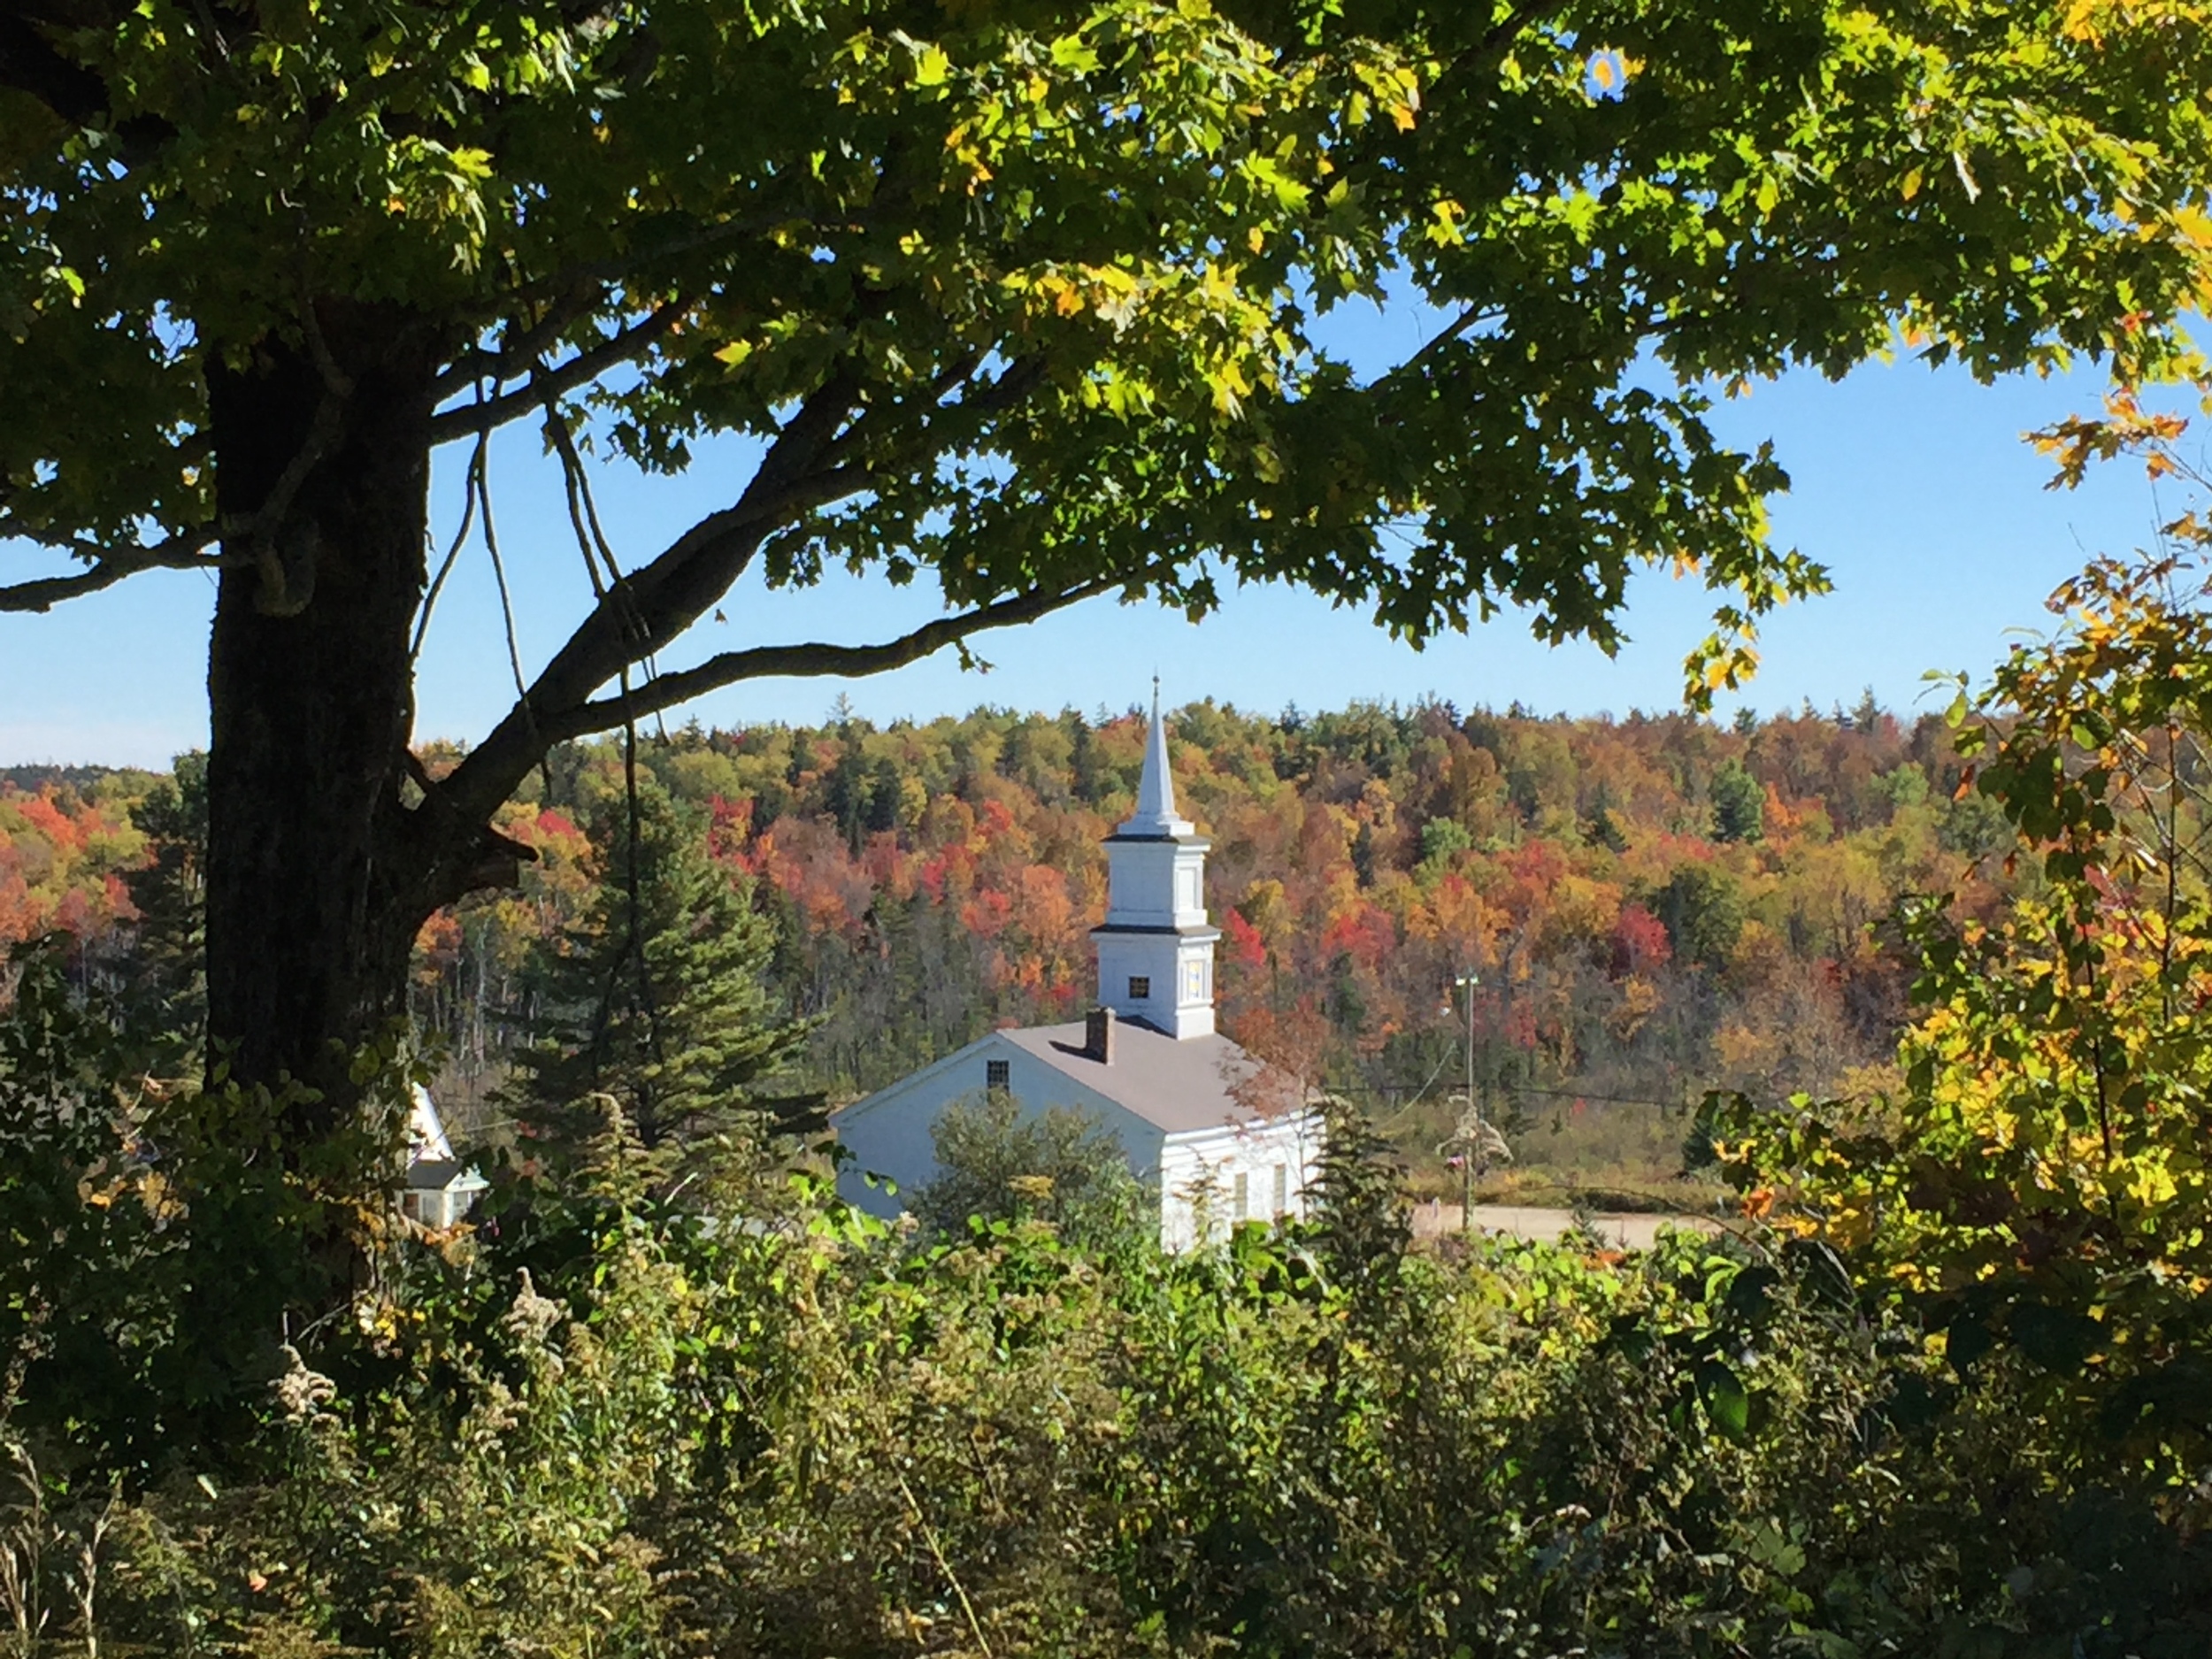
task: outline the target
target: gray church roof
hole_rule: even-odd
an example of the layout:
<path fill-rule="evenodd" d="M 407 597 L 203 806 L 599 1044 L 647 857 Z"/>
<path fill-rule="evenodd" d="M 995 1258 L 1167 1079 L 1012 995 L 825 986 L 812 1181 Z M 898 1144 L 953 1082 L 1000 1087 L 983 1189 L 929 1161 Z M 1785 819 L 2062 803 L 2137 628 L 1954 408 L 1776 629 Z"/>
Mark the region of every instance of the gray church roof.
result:
<path fill-rule="evenodd" d="M 1233 1041 L 1216 1033 L 1178 1041 L 1133 1021 L 1116 1022 L 1111 1064 L 1100 1062 L 1087 1052 L 1085 1023 L 1000 1030 L 995 1034 L 1168 1133 L 1181 1133 L 1256 1122 L 1258 1115 L 1231 1091 L 1258 1071 L 1260 1063 Z"/>

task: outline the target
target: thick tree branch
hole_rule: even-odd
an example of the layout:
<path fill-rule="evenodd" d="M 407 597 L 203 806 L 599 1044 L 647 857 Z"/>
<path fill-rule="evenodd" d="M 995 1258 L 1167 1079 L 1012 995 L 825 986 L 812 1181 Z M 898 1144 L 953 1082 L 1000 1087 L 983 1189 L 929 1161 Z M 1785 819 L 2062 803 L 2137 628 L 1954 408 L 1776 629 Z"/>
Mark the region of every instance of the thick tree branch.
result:
<path fill-rule="evenodd" d="M 1508 314 L 1503 307 L 1469 304 L 1403 362 L 1386 373 L 1381 378 L 1386 381 L 1408 380 L 1418 374 L 1443 349 L 1479 325 L 1502 319 Z"/>
<path fill-rule="evenodd" d="M 554 741 L 611 729 L 626 721 L 664 711 L 714 690 L 752 679 L 872 675 L 908 664 L 984 631 L 1029 623 L 1056 611 L 1128 584 L 1129 578 L 1114 575 L 1062 588 L 1038 588 L 935 621 L 896 639 L 869 646 L 843 646 L 816 642 L 755 648 L 720 654 L 691 669 L 659 676 L 627 694 L 585 703 L 540 726 Z"/>
<path fill-rule="evenodd" d="M 681 296 L 661 305 L 639 322 L 556 366 L 531 375 L 526 385 L 517 390 L 434 416 L 429 424 L 430 440 L 434 444 L 490 430 L 524 414 L 541 408 L 548 399 L 561 396 L 614 366 L 642 354 L 687 311 L 692 301 Z"/>
<path fill-rule="evenodd" d="M 780 431 L 742 495 L 734 504 L 696 523 L 649 564 L 614 583 L 497 727 L 447 780 L 447 793 L 465 812 L 488 817 L 544 753 L 550 722 L 573 710 L 629 665 L 642 661 L 681 634 L 739 580 L 769 534 L 808 511 L 866 488 L 871 477 L 864 469 L 821 465 L 858 396 L 857 382 L 842 373 L 815 391 Z"/>
<path fill-rule="evenodd" d="M 1036 357 L 1018 359 L 1005 367 L 997 379 L 976 390 L 973 379 L 985 362 L 984 352 L 964 352 L 932 379 L 925 396 L 916 403 L 946 417 L 988 415 L 998 412 L 1027 396 L 1045 380 L 1045 360 Z M 893 423 L 914 405 L 879 403 L 850 425 L 820 454 L 818 465 L 851 471 L 867 465 L 852 459 L 877 442 L 877 427 Z M 944 401 L 964 387 L 971 388 L 956 403 Z"/>
<path fill-rule="evenodd" d="M 484 379 L 501 385 L 537 363 L 541 354 L 555 343 L 560 332 L 607 300 L 606 288 L 601 284 L 589 284 L 553 303 L 541 319 L 496 350 L 475 347 L 461 354 L 433 381 L 432 395 L 440 403 Z"/>
<path fill-rule="evenodd" d="M 1460 96 L 1468 81 L 1491 74 L 1524 31 L 1537 23 L 1545 14 L 1547 8 L 1540 3 L 1512 6 L 1466 49 L 1448 60 L 1428 90 L 1425 101 L 1432 107 L 1443 105 Z"/>
<path fill-rule="evenodd" d="M 644 567 L 611 581 L 591 612 L 503 720 L 446 781 L 446 795 L 464 813 L 488 817 L 554 742 L 579 732 L 603 729 L 611 710 L 664 708 L 719 684 L 764 674 L 865 673 L 915 659 L 978 630 L 1010 625 L 1129 580 L 1126 576 L 1071 590 L 1041 590 L 940 622 L 898 641 L 874 647 L 803 646 L 718 657 L 711 664 L 608 702 L 590 702 L 600 689 L 681 635 L 738 580 L 768 538 L 815 510 L 869 488 L 888 452 L 869 434 L 880 412 L 854 418 L 863 390 L 856 372 L 847 367 L 815 390 L 780 431 L 743 494 L 733 506 L 698 522 Z M 1042 365 L 1021 361 L 954 409 L 1016 401 L 1040 382 Z M 947 365 L 926 389 L 934 401 L 972 384 L 984 354 L 966 352 Z"/>
<path fill-rule="evenodd" d="M 149 548 L 103 549 L 74 541 L 56 544 L 88 563 L 89 568 L 73 575 L 39 579 L 0 587 L 0 612 L 46 612 L 58 603 L 103 589 L 142 571 L 156 568 L 216 570 L 252 562 L 251 553 L 210 556 L 203 550 L 219 537 L 220 527 L 210 525 L 175 535 Z"/>

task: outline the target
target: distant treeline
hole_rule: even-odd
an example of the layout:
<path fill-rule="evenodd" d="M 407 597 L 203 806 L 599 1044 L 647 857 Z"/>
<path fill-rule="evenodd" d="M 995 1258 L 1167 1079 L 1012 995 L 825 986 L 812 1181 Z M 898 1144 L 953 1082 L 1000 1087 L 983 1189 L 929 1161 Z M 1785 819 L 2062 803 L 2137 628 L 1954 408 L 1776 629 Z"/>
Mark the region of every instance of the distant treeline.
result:
<path fill-rule="evenodd" d="M 1208 902 L 1224 931 L 1219 988 L 1225 1025 L 1267 1045 L 1316 1056 L 1340 1088 L 1358 1091 L 1417 1142 L 1450 1118 L 1443 1094 L 1463 1073 L 1464 1002 L 1446 1008 L 1455 976 L 1474 972 L 1478 1087 L 1494 1115 L 1525 1126 L 1606 1100 L 1681 1105 L 1711 1087 L 1829 1093 L 1881 1086 L 1903 1006 L 1902 970 L 1885 948 L 1882 924 L 1901 895 L 1939 891 L 1986 910 L 2008 885 L 2008 831 L 1993 806 L 1966 793 L 1942 718 L 1901 722 L 1867 698 L 1855 710 L 1711 722 L 1681 714 L 1571 719 L 1426 703 L 1263 717 L 1205 702 L 1171 715 L 1178 802 L 1213 839 Z M 641 735 L 639 774 L 691 813 L 696 833 L 779 924 L 774 990 L 815 1023 L 809 1064 L 833 1094 L 865 1092 L 1000 1024 L 1072 1018 L 1094 994 L 1087 932 L 1104 910 L 1103 834 L 1131 809 L 1145 734 L 1142 718 L 979 710 L 963 718 L 878 726 L 838 711 L 824 725 Z M 619 746 L 612 741 L 563 748 L 507 812 L 504 827 L 540 852 L 516 891 L 480 895 L 426 927 L 418 956 L 417 1011 L 450 1047 L 450 1093 L 480 1099 L 531 1028 L 532 953 L 555 950 L 583 910 L 626 797 Z M 62 926 L 81 939 L 86 983 L 127 972 L 137 924 L 129 874 L 154 856 L 133 813 L 155 780 L 146 773 L 17 768 L 0 786 L 0 940 Z"/>

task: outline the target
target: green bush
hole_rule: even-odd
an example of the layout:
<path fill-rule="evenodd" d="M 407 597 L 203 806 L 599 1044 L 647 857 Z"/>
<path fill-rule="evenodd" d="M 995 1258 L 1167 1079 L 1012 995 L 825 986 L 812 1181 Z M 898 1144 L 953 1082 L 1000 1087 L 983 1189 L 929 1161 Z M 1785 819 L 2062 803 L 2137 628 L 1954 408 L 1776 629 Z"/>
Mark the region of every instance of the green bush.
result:
<path fill-rule="evenodd" d="M 914 1194 L 912 1209 L 928 1236 L 940 1239 L 961 1236 L 973 1225 L 1027 1218 L 1047 1221 L 1071 1242 L 1110 1255 L 1157 1237 L 1159 1197 L 1136 1179 L 1119 1141 L 1092 1115 L 1062 1106 L 1029 1113 L 1010 1095 L 1002 1092 L 953 1102 L 932 1127 L 937 1175 Z"/>
<path fill-rule="evenodd" d="M 1995 1370 L 1967 1391 L 1817 1243 L 1675 1234 L 1640 1256 L 1487 1241 L 1439 1256 L 1411 1249 L 1396 1176 L 1350 1121 L 1332 1136 L 1312 1223 L 1239 1226 L 1223 1246 L 1184 1256 L 1087 1245 L 1037 1213 L 1000 1215 L 915 1246 L 841 1205 L 818 1175 L 757 1167 L 716 1190 L 756 1194 L 747 1213 L 703 1216 L 665 1198 L 617 1118 L 557 1188 L 506 1169 L 476 1237 L 382 1231 L 349 1317 L 287 1333 L 254 1297 L 213 1300 L 184 1263 L 242 1260 L 225 1230 L 267 1225 L 181 1169 L 196 1202 L 161 1211 L 86 1178 L 135 1119 L 97 1072 L 98 1038 L 34 970 L 0 1047 L 12 1152 L 0 1199 L 42 1194 L 41 1227 L 11 1229 L 3 1440 L 18 1484 L 0 1495 L 0 1654 L 544 1655 L 1681 1655 L 2202 1651 L 2201 1557 L 2116 1460 L 2103 1482 L 2063 1487 L 2038 1474 L 2036 1425 Z M 272 1363 L 235 1371 L 231 1410 L 194 1414 L 201 1384 L 168 1359 L 227 1344 Z M 91 1379 L 128 1378 L 134 1438 L 103 1425 Z M 54 1223 L 74 1255 L 39 1243 Z"/>

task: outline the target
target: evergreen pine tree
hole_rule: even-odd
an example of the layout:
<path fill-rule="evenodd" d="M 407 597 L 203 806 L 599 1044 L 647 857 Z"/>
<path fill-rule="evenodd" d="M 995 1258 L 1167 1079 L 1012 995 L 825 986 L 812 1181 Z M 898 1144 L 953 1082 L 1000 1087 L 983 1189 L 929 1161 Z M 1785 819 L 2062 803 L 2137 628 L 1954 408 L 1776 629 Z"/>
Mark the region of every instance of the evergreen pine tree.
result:
<path fill-rule="evenodd" d="M 578 928 L 536 949 L 526 971 L 539 1011 L 536 1041 L 519 1054 L 506 1093 L 545 1151 L 575 1156 L 604 1130 L 603 1095 L 613 1099 L 648 1151 L 666 1148 L 665 1168 L 703 1142 L 803 1131 L 819 1125 L 820 1097 L 779 1088 L 810 1026 L 788 1018 L 769 987 L 776 928 L 752 903 L 751 884 L 712 859 L 703 826 L 650 780 L 640 780 L 634 825 L 626 798 L 617 796 L 588 824 L 602 878 Z"/>
<path fill-rule="evenodd" d="M 1713 775 L 1709 787 L 1713 813 L 1713 839 L 1724 842 L 1757 842 L 1763 838 L 1764 787 L 1740 761 L 1731 758 L 1723 762 Z"/>
<path fill-rule="evenodd" d="M 1087 805 L 1095 805 L 1106 790 L 1104 770 L 1093 737 L 1091 725 L 1079 713 L 1072 716 L 1070 762 L 1071 790 L 1075 799 Z"/>
<path fill-rule="evenodd" d="M 896 762 L 887 755 L 879 758 L 873 765 L 868 795 L 865 826 L 872 833 L 881 833 L 897 829 L 905 780 Z"/>

